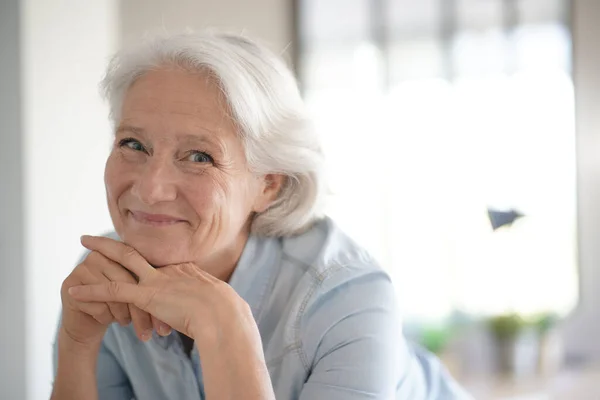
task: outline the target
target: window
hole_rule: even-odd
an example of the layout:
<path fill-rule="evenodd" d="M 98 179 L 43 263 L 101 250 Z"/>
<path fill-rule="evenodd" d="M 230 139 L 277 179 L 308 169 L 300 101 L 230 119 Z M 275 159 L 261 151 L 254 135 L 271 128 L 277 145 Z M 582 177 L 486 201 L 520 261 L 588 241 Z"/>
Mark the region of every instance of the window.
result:
<path fill-rule="evenodd" d="M 567 24 L 568 0 L 299 0 L 299 71 L 305 98 L 324 140 L 332 192 L 329 213 L 346 231 L 369 250 L 393 276 L 404 315 L 409 319 L 440 319 L 458 310 L 475 316 L 514 311 L 525 314 L 547 311 L 567 313 L 577 301 L 574 97 L 570 70 L 571 38 Z M 511 225 L 493 232 L 488 216 L 488 209 L 515 210 L 525 215 Z"/>

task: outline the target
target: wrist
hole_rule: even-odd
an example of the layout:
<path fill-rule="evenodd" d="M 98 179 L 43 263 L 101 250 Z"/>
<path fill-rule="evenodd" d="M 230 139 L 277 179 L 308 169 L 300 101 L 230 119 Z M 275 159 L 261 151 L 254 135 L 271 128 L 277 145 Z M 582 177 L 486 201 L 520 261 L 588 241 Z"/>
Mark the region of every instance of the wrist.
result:
<path fill-rule="evenodd" d="M 262 348 L 259 331 L 249 306 L 245 301 L 241 300 L 227 306 L 216 308 L 209 319 L 198 319 L 191 324 L 191 336 L 195 341 L 201 353 L 204 347 L 207 351 L 216 351 L 223 347 L 230 347 L 233 342 L 242 345 L 251 345 L 256 342 Z"/>
<path fill-rule="evenodd" d="M 85 398 L 92 400 L 97 398 L 96 367 L 99 350 L 99 344 L 95 349 L 89 346 L 85 346 L 75 341 L 60 329 L 58 340 L 58 360 L 51 398 L 53 400 L 72 400 Z"/>
<path fill-rule="evenodd" d="M 101 340 L 90 343 L 86 343 L 75 340 L 62 326 L 59 331 L 58 340 L 58 348 L 59 356 L 62 355 L 70 359 L 74 358 L 83 360 L 87 360 L 87 359 L 95 361 L 101 345 Z"/>
<path fill-rule="evenodd" d="M 242 299 L 232 308 L 225 309 L 221 308 L 210 322 L 206 321 L 202 326 L 196 327 L 195 333 L 196 345 L 201 356 L 206 398 L 232 398 L 275 399 L 264 355 L 260 334 L 250 308 Z"/>

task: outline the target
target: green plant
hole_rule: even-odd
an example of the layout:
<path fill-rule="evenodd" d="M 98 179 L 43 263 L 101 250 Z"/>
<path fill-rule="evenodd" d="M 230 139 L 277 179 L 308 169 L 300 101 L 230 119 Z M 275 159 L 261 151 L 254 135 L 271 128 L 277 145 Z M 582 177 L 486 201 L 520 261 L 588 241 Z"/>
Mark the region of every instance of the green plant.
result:
<path fill-rule="evenodd" d="M 559 319 L 558 315 L 549 312 L 547 313 L 542 313 L 534 317 L 532 325 L 540 335 L 544 335 L 554 327 L 558 323 Z"/>
<path fill-rule="evenodd" d="M 424 347 L 430 351 L 435 354 L 440 354 L 446 347 L 452 336 L 452 333 L 450 328 L 442 326 L 427 326 L 422 329 L 420 336 L 420 344 Z"/>
<path fill-rule="evenodd" d="M 486 322 L 494 337 L 498 340 L 514 340 L 524 328 L 528 325 L 526 321 L 524 321 L 522 317 L 517 314 L 506 314 L 489 318 Z"/>
<path fill-rule="evenodd" d="M 405 332 L 422 346 L 431 352 L 438 355 L 444 352 L 453 339 L 462 335 L 462 332 L 470 328 L 474 325 L 475 321 L 473 317 L 459 310 L 454 310 L 451 315 L 446 318 L 440 320 L 418 321 L 411 324 L 405 325 Z"/>

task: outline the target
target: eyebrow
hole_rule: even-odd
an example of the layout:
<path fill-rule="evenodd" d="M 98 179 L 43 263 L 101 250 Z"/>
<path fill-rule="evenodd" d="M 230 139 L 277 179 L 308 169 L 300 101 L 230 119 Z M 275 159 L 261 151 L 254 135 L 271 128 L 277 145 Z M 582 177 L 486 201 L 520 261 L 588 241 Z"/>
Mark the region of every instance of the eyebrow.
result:
<path fill-rule="evenodd" d="M 129 125 L 121 125 L 117 128 L 115 133 L 130 132 L 137 134 L 146 137 L 144 129 Z"/>
<path fill-rule="evenodd" d="M 209 139 L 205 136 L 201 136 L 187 133 L 177 135 L 177 138 L 181 140 L 178 141 L 196 142 L 200 142 L 208 144 L 216 147 L 220 149 L 221 148 L 221 144 Z M 147 138 L 146 132 L 143 128 L 130 125 L 121 125 L 117 128 L 116 133 L 120 133 L 129 132 L 139 135 L 143 138 Z"/>

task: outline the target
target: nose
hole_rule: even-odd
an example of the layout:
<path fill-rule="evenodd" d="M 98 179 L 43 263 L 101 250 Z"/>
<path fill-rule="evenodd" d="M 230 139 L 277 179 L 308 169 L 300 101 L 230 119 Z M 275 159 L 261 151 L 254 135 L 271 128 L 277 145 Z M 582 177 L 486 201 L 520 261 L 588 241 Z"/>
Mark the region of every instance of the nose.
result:
<path fill-rule="evenodd" d="M 132 194 L 138 197 L 144 203 L 149 206 L 162 202 L 172 201 L 177 198 L 176 173 L 174 166 L 169 161 L 155 157 L 151 157 L 144 165 L 142 173 L 134 183 L 132 190 Z"/>

